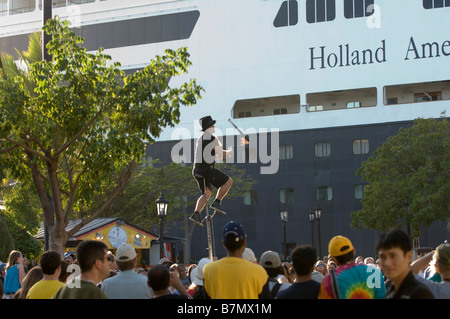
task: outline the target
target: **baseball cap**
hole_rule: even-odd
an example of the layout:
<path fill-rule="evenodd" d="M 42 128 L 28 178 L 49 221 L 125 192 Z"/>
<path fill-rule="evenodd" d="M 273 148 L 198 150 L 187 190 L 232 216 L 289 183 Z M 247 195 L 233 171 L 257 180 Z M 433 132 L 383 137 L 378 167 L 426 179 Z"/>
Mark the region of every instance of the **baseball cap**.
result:
<path fill-rule="evenodd" d="M 335 257 L 341 256 L 346 254 L 352 251 L 353 250 L 353 246 L 350 240 L 347 238 L 339 235 L 334 237 L 330 240 L 328 247 L 329 255 Z"/>
<path fill-rule="evenodd" d="M 136 252 L 134 248 L 131 244 L 125 244 L 127 245 L 122 245 L 117 248 L 116 255 L 116 260 L 120 262 L 124 262 L 132 260 L 137 256 Z"/>
<path fill-rule="evenodd" d="M 202 286 L 204 285 L 203 281 L 204 279 L 203 274 L 203 270 L 206 265 L 207 264 L 211 262 L 212 261 L 208 258 L 202 258 L 199 262 L 197 267 L 193 269 L 193 271 L 191 274 L 191 278 L 192 282 L 196 284 L 198 286 Z"/>
<path fill-rule="evenodd" d="M 436 260 L 437 261 L 441 264 L 445 266 L 450 266 L 450 244 L 446 243 L 438 246 L 435 251 L 434 256 Z"/>
<path fill-rule="evenodd" d="M 260 258 L 260 265 L 264 267 L 265 268 L 279 268 L 281 265 L 281 260 L 278 253 L 273 251 L 270 251 L 270 250 L 263 253 Z"/>
<path fill-rule="evenodd" d="M 229 240 L 237 242 L 244 240 L 246 237 L 246 235 L 244 227 L 239 223 L 238 222 L 230 221 L 224 226 L 223 231 L 223 240 Z"/>
<path fill-rule="evenodd" d="M 246 247 L 243 252 L 242 257 L 243 258 L 253 263 L 256 263 L 257 261 L 256 257 L 252 249 Z"/>

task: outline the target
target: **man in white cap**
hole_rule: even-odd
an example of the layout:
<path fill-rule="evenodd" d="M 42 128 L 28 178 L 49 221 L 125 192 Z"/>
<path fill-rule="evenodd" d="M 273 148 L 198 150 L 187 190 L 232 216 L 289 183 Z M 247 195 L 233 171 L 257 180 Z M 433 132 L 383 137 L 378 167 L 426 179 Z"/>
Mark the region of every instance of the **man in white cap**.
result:
<path fill-rule="evenodd" d="M 147 284 L 147 278 L 138 274 L 134 269 L 137 263 L 137 255 L 134 248 L 131 244 L 128 244 L 117 247 L 116 258 L 117 265 L 120 271 L 117 275 L 104 280 L 101 288 L 110 299 L 148 299 L 152 298 L 152 290 Z"/>

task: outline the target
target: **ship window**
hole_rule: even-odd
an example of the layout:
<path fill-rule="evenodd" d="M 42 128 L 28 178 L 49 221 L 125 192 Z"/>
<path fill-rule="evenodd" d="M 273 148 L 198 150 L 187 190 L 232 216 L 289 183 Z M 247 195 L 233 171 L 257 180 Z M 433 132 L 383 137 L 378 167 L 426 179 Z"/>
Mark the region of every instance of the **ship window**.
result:
<path fill-rule="evenodd" d="M 374 10 L 374 0 L 344 0 L 344 14 L 345 18 L 349 19 L 363 17 L 371 16 L 373 14 Z"/>
<path fill-rule="evenodd" d="M 258 195 L 256 191 L 255 190 L 251 190 L 251 191 L 244 192 L 243 197 L 244 205 L 253 205 L 258 203 Z"/>
<path fill-rule="evenodd" d="M 17 14 L 34 11 L 35 9 L 35 0 L 11 0 L 10 3 L 9 12 L 12 16 L 12 14 Z"/>
<path fill-rule="evenodd" d="M 377 105 L 377 88 L 363 88 L 359 89 L 343 90 L 312 93 L 307 93 L 306 98 L 309 112 L 320 111 L 328 111 L 353 108 L 372 107 Z"/>
<path fill-rule="evenodd" d="M 8 13 L 8 0 L 0 0 L 0 16 L 6 16 Z"/>
<path fill-rule="evenodd" d="M 368 154 L 369 152 L 369 143 L 368 139 L 358 139 L 353 141 L 353 154 L 357 155 L 360 154 Z"/>
<path fill-rule="evenodd" d="M 426 82 L 416 83 L 412 83 L 390 86 L 386 86 L 384 90 L 385 94 L 385 100 L 387 104 L 397 104 L 418 103 L 430 101 L 435 101 L 450 100 L 450 80 L 446 80 L 442 81 Z"/>
<path fill-rule="evenodd" d="M 65 0 L 52 0 L 52 8 L 64 7 L 66 6 L 66 2 L 68 2 Z M 44 0 L 39 0 L 39 9 L 42 10 L 42 1 Z"/>
<path fill-rule="evenodd" d="M 279 190 L 280 199 L 280 203 L 284 204 L 289 203 L 293 203 L 295 199 L 294 193 L 294 189 L 290 188 L 283 188 Z"/>
<path fill-rule="evenodd" d="M 292 159 L 293 157 L 293 146 L 291 145 L 283 145 L 279 146 L 279 159 L 282 160 Z"/>
<path fill-rule="evenodd" d="M 327 142 L 319 142 L 321 143 L 316 143 L 314 146 L 315 156 L 318 157 L 329 157 L 331 153 L 331 144 Z"/>
<path fill-rule="evenodd" d="M 275 18 L 273 23 L 275 27 L 279 27 L 292 26 L 297 24 L 298 22 L 298 5 L 297 1 L 290 0 L 288 1 L 283 1 L 279 10 Z"/>
<path fill-rule="evenodd" d="M 239 118 L 250 117 L 252 116 L 251 112 L 247 112 L 249 111 L 245 112 L 239 112 L 238 117 Z"/>
<path fill-rule="evenodd" d="M 450 7 L 450 0 L 423 0 L 423 7 L 426 9 L 441 8 L 446 7 Z"/>
<path fill-rule="evenodd" d="M 268 116 L 299 113 L 300 111 L 300 95 L 289 95 L 287 96 L 280 96 L 264 97 L 241 100 L 236 101 L 233 107 L 233 118 L 251 117 Z"/>
<path fill-rule="evenodd" d="M 323 111 L 323 105 L 311 105 L 308 107 L 308 111 L 311 112 L 319 111 Z"/>
<path fill-rule="evenodd" d="M 347 104 L 347 108 L 357 108 L 361 107 L 361 102 L 348 102 Z"/>
<path fill-rule="evenodd" d="M 316 197 L 318 201 L 324 201 L 324 200 L 328 201 L 332 199 L 332 188 L 328 186 L 320 186 L 316 188 Z"/>
<path fill-rule="evenodd" d="M 334 21 L 336 14 L 336 9 L 335 0 L 306 0 L 306 19 L 308 23 L 314 23 L 328 21 Z"/>
<path fill-rule="evenodd" d="M 77 4 L 81 4 L 95 2 L 95 0 L 68 0 L 68 5 Z"/>
<path fill-rule="evenodd" d="M 273 114 L 276 115 L 283 114 L 287 114 L 287 109 L 285 108 L 282 108 L 278 109 L 274 109 Z"/>
<path fill-rule="evenodd" d="M 394 97 L 396 98 L 388 98 L 387 100 L 387 104 L 389 105 L 398 104 L 398 98 Z"/>
<path fill-rule="evenodd" d="M 354 191 L 354 195 L 356 199 L 362 199 L 364 191 L 365 185 L 363 184 L 357 184 L 356 186 L 355 184 Z"/>
<path fill-rule="evenodd" d="M 441 92 L 425 92 L 421 93 L 418 93 L 414 94 L 414 101 L 417 102 L 436 101 L 441 100 Z"/>

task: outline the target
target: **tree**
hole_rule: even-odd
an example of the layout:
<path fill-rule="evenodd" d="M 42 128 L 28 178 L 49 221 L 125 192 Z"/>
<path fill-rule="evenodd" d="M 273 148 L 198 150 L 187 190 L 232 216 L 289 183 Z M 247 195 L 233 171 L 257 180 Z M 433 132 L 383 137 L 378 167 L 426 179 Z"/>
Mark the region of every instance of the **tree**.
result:
<path fill-rule="evenodd" d="M 2 56 L 3 65 L 0 82 L 0 172 L 8 172 L 14 180 L 33 183 L 43 211 L 43 220 L 49 234 L 49 248 L 62 253 L 67 239 L 82 227 L 101 214 L 120 193 L 128 182 L 133 170 L 142 157 L 145 150 L 145 142 L 151 142 L 159 136 L 164 127 L 179 123 L 180 107 L 194 105 L 201 94 L 202 88 L 193 80 L 175 87 L 170 86 L 171 79 L 186 72 L 191 63 L 186 48 L 165 51 L 164 55 L 154 57 L 143 70 L 127 76 L 119 69 L 120 63 L 111 61 L 101 48 L 94 54 L 90 54 L 82 47 L 83 39 L 71 32 L 66 21 L 62 22 L 57 17 L 48 21 L 42 29 L 53 38 L 47 46 L 52 61 L 33 61 L 23 60 L 24 70 L 19 72 L 8 67 L 6 55 Z M 93 200 L 106 189 L 110 194 L 101 206 L 89 216 L 85 216 L 82 222 L 68 232 L 64 230 L 74 212 L 81 215 L 88 210 Z"/>
<path fill-rule="evenodd" d="M 10 251 L 14 249 L 19 250 L 29 258 L 37 258 L 42 252 L 42 244 L 32 236 L 37 233 L 40 226 L 40 220 L 36 212 L 40 210 L 40 206 L 33 185 L 26 185 L 5 179 L 1 182 L 0 191 L 0 195 L 5 205 L 0 211 L 0 260 L 7 260 Z"/>
<path fill-rule="evenodd" d="M 157 225 L 159 221 L 156 210 L 156 200 L 162 191 L 169 202 L 169 212 L 167 217 L 168 227 L 171 221 L 175 221 L 177 228 L 181 224 L 184 230 L 184 263 L 189 263 L 190 255 L 190 245 L 193 232 L 195 227 L 188 219 L 192 212 L 188 210 L 193 208 L 199 196 L 201 195 L 197 185 L 192 175 L 192 166 L 185 166 L 172 162 L 168 165 L 159 167 L 152 166 L 146 167 L 141 167 L 135 171 L 135 175 L 131 182 L 126 186 L 122 196 L 118 197 L 109 208 L 111 215 L 120 216 L 135 225 L 147 228 L 151 225 Z M 227 196 L 228 199 L 241 197 L 244 192 L 251 190 L 257 182 L 247 174 L 244 169 L 238 169 L 235 165 L 217 164 L 218 168 L 233 178 L 233 186 Z M 211 201 L 215 197 L 211 195 Z"/>
<path fill-rule="evenodd" d="M 409 234 L 413 237 L 419 237 L 421 226 L 429 227 L 435 221 L 447 222 L 450 215 L 450 199 L 448 195 L 450 191 L 450 127 L 447 119 L 416 119 L 410 128 L 400 128 L 398 135 L 390 137 L 383 145 L 376 149 L 373 156 L 363 163 L 357 174 L 367 183 L 362 200 L 363 209 L 352 214 L 352 226 L 359 228 L 364 227 L 381 230 L 400 227 L 402 222 L 406 223 Z"/>

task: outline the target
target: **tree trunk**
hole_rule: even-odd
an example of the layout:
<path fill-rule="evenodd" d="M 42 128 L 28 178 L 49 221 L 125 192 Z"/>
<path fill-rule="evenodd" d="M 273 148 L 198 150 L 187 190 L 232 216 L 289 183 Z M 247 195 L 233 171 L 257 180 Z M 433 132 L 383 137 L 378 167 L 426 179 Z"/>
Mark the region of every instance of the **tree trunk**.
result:
<path fill-rule="evenodd" d="M 53 250 L 57 252 L 61 255 L 61 258 L 63 258 L 66 244 L 68 239 L 68 235 L 66 231 L 65 230 L 65 225 L 63 225 L 57 221 L 51 229 L 50 227 L 49 236 L 49 250 Z"/>

